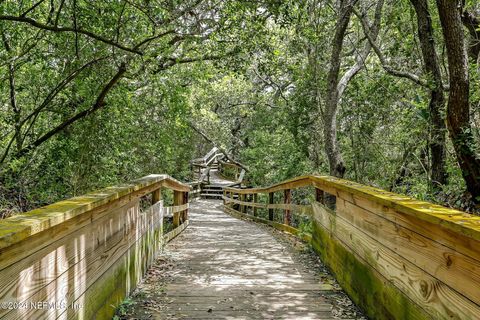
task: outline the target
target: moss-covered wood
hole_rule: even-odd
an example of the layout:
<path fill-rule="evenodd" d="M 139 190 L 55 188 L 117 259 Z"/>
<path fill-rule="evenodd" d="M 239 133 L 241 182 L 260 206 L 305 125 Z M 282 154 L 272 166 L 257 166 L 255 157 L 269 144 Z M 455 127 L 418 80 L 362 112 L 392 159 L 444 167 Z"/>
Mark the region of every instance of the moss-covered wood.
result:
<path fill-rule="evenodd" d="M 410 198 L 410 197 L 363 185 L 351 181 L 329 176 L 311 176 L 302 176 L 281 182 L 268 187 L 260 188 L 241 189 L 235 188 L 226 188 L 226 190 L 241 194 L 270 193 L 284 190 L 310 186 L 312 185 L 323 191 L 336 196 L 339 191 L 343 191 L 366 198 L 374 203 L 380 204 L 417 218 L 440 226 L 471 238 L 480 241 L 480 217 L 457 210 Z"/>
<path fill-rule="evenodd" d="M 312 243 L 315 249 L 335 274 L 347 293 L 374 319 L 477 319 L 480 312 L 480 250 L 480 218 L 469 214 L 345 180 L 326 176 L 303 176 L 264 188 L 241 189 L 227 188 L 227 194 L 238 194 L 241 200 L 244 195 L 267 194 L 270 200 L 267 204 L 248 203 L 230 198 L 224 199 L 228 211 L 240 215 L 234 204 L 248 205 L 266 209 L 291 209 L 285 204 L 273 204 L 271 195 L 275 192 L 283 191 L 285 195 L 292 188 L 315 186 L 315 201 L 312 205 L 314 229 Z M 299 230 L 291 230 L 288 225 L 248 216 L 254 220 L 297 235 Z M 331 198 L 331 205 L 322 205 L 327 195 Z"/>
<path fill-rule="evenodd" d="M 125 187 L 108 188 L 101 192 L 65 201 L 28 213 L 17 219 L 7 219 L 6 224 L 16 221 L 23 221 L 22 226 L 40 226 L 40 229 L 17 235 L 18 240 L 5 247 L 0 249 L 1 262 L 0 273 L 0 302 L 25 303 L 28 307 L 33 302 L 46 302 L 54 307 L 0 309 L 0 319 L 39 319 L 54 318 L 65 315 L 70 319 L 111 319 L 116 307 L 136 285 L 161 249 L 163 241 L 163 215 L 166 210 L 184 212 L 183 219 L 187 218 L 188 203 L 181 203 L 188 201 L 187 192 L 190 187 L 164 175 L 151 175 Z M 177 207 L 164 208 L 158 190 L 163 187 L 171 188 L 183 196 Z M 140 198 L 152 192 L 151 201 L 155 203 L 147 209 L 141 210 Z M 185 223 L 176 230 L 176 235 L 186 227 Z M 4 240 L 9 236 L 3 233 Z M 49 212 L 45 216 L 42 212 Z M 49 221 L 51 226 L 47 228 Z"/>
<path fill-rule="evenodd" d="M 342 287 L 349 295 L 356 304 L 362 307 L 368 316 L 374 319 L 391 320 L 395 319 L 397 320 L 434 319 L 412 301 L 403 294 L 393 285 L 373 269 L 366 264 L 357 256 L 348 250 L 323 228 L 318 223 L 314 223 L 314 230 L 311 243 L 313 248 L 320 256 L 322 260 L 331 270 Z"/>
<path fill-rule="evenodd" d="M 351 213 L 360 223 L 352 221 L 344 210 L 341 199 L 337 199 L 337 211 L 329 210 L 318 203 L 314 203 L 314 246 L 326 263 L 335 273 L 340 282 L 348 293 L 354 295 L 361 293 L 362 295 L 354 299 L 375 318 L 379 317 L 376 313 L 380 312 L 383 318 L 392 319 L 404 319 L 393 303 L 401 298 L 408 311 L 412 313 L 411 317 L 415 316 L 413 309 L 419 309 L 434 319 L 476 319 L 480 311 L 480 305 L 469 299 L 468 294 L 475 294 L 476 280 L 472 278 L 469 282 L 456 280 L 460 275 L 461 264 L 452 259 L 458 266 L 450 265 L 449 279 L 441 278 L 442 272 L 429 273 L 429 271 L 442 269 L 443 263 L 421 250 L 430 248 L 427 239 L 421 240 L 400 227 L 396 229 L 399 235 L 385 234 L 389 229 L 375 222 L 375 214 L 371 213 L 367 216 L 353 209 Z M 371 285 L 377 283 L 369 276 L 366 281 L 364 277 L 369 274 L 376 275 L 381 281 L 381 285 L 393 289 L 388 291 L 383 288 L 374 289 Z M 475 268 L 476 262 L 472 260 L 467 268 L 472 272 Z M 381 301 L 382 310 L 368 310 L 379 306 L 374 301 Z M 449 255 L 439 254 L 439 258 Z"/>

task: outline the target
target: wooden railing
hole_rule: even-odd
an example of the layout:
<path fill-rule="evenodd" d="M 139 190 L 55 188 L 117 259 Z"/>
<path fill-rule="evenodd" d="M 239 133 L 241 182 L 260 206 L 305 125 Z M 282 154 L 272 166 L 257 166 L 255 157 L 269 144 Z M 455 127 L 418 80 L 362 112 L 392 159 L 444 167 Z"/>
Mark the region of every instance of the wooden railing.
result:
<path fill-rule="evenodd" d="M 246 172 L 246 170 L 241 166 L 235 163 L 219 160 L 218 163 L 218 172 L 225 178 L 234 181 L 231 186 L 240 186 L 242 183 L 244 179 Z"/>
<path fill-rule="evenodd" d="M 100 191 L 63 201 L 0 221 L 0 319 L 108 319 L 112 317 L 116 306 L 133 290 L 161 249 L 163 243 L 176 235 L 188 225 L 188 203 L 190 187 L 166 175 L 151 175 L 122 186 L 106 188 Z M 173 206 L 166 207 L 162 198 L 162 190 L 173 190 Z M 163 217 L 172 215 L 173 230 L 163 235 Z"/>
<path fill-rule="evenodd" d="M 256 221 L 266 223 L 281 230 L 300 235 L 310 243 L 352 299 L 366 311 L 369 316 L 375 319 L 480 319 L 480 217 L 344 180 L 325 176 L 303 176 L 265 188 L 242 189 L 229 187 L 224 190 L 224 210 L 238 216 L 249 217 Z M 298 221 L 299 217 L 308 221 L 305 228 Z"/>
<path fill-rule="evenodd" d="M 213 147 L 204 157 L 195 159 L 191 161 L 191 166 L 192 172 L 197 173 L 198 181 L 203 182 L 209 183 L 210 177 L 209 173 L 212 166 L 216 165 L 219 159 L 224 157 L 223 153 L 221 153 L 217 147 Z"/>

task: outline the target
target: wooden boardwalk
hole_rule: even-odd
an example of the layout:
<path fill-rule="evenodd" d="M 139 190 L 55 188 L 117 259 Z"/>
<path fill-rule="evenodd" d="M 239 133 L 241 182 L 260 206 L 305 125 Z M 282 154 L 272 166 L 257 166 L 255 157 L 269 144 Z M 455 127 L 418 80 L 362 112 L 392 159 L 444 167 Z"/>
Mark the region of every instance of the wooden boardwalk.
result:
<path fill-rule="evenodd" d="M 353 305 L 332 281 L 330 276 L 307 267 L 296 259 L 292 246 L 285 241 L 279 241 L 268 227 L 237 219 L 225 214 L 221 209 L 221 201 L 211 200 L 200 200 L 193 203 L 190 210 L 190 226 L 180 235 L 166 246 L 164 255 L 150 270 L 145 282 L 141 284 L 133 298 L 133 309 L 126 318 L 173 319 L 337 319 L 362 319 Z"/>

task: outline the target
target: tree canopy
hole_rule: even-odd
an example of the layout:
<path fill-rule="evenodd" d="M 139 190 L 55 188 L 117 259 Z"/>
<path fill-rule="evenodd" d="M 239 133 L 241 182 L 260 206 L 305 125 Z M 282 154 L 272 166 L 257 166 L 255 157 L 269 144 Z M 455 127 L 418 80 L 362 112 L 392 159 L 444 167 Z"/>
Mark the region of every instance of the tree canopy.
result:
<path fill-rule="evenodd" d="M 214 143 L 249 168 L 248 180 L 251 185 L 265 185 L 306 173 L 329 174 L 474 212 L 480 196 L 480 5 L 474 0 L 409 0 L 395 1 L 373 0 L 292 0 L 224 1 L 202 0 L 129 0 L 107 1 L 73 0 L 37 0 L 33 1 L 4 1 L 0 5 L 0 213 L 5 216 L 97 188 L 151 173 L 167 173 L 184 181 L 190 178 L 189 161 L 205 153 Z"/>

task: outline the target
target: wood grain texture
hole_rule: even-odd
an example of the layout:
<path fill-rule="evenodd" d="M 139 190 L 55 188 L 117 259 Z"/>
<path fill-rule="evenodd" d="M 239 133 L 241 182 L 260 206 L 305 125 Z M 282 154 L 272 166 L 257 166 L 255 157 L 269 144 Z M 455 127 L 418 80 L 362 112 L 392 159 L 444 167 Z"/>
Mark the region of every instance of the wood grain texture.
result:
<path fill-rule="evenodd" d="M 121 244 L 122 239 L 126 239 L 133 234 L 124 232 L 124 226 L 129 221 L 135 221 L 138 214 L 138 202 L 129 204 L 115 211 L 92 224 L 79 229 L 70 235 L 59 240 L 33 254 L 29 259 L 24 259 L 2 270 L 0 280 L 0 301 L 48 301 L 57 293 L 55 288 L 58 284 L 58 278 L 62 279 L 61 284 L 68 285 L 67 279 L 74 274 L 77 279 L 84 277 L 83 273 L 88 265 L 93 263 L 100 258 L 100 255 Z M 0 317 L 4 317 L 8 310 L 0 309 Z"/>
<path fill-rule="evenodd" d="M 419 222 L 418 219 L 410 215 L 399 212 L 394 209 L 388 207 L 371 201 L 363 197 L 345 192 L 338 192 L 339 198 L 349 202 L 361 208 L 365 209 L 406 228 L 433 240 L 451 249 L 462 253 L 475 259 L 480 261 L 480 241 L 471 238 L 429 222 L 423 221 Z"/>
<path fill-rule="evenodd" d="M 348 301 L 336 286 L 332 285 L 326 272 L 313 269 L 311 265 L 304 264 L 290 244 L 281 240 L 266 228 L 247 221 L 239 220 L 224 213 L 221 208 L 221 202 L 213 200 L 201 200 L 191 205 L 191 221 L 188 229 L 165 247 L 165 257 L 169 263 L 169 270 L 163 270 L 161 266 L 153 267 L 151 274 L 159 273 L 166 274 L 166 281 L 162 282 L 162 277 L 153 277 L 140 286 L 139 298 L 133 297 L 133 301 L 138 301 L 137 307 L 148 312 L 149 314 L 138 313 L 138 318 L 149 319 L 286 319 L 292 320 L 309 319 L 354 319 L 360 316 L 348 315 L 338 311 L 353 308 L 346 303 L 335 308 L 336 300 Z M 149 283 L 158 288 L 162 288 L 159 294 L 152 292 L 150 286 L 143 291 L 144 285 Z M 148 292 L 150 304 L 145 304 L 142 297 L 144 292 Z M 133 319 L 137 314 L 126 316 Z"/>
<path fill-rule="evenodd" d="M 160 250 L 163 243 L 163 211 L 179 212 L 185 220 L 188 207 L 188 187 L 165 175 L 154 175 L 139 180 L 134 184 L 117 188 L 106 188 L 107 191 L 58 203 L 48 207 L 50 220 L 42 220 L 44 215 L 32 212 L 32 218 L 24 225 L 40 223 L 42 227 L 24 238 L 0 250 L 0 302 L 20 303 L 22 307 L 0 309 L 0 319 L 84 319 L 88 318 L 109 319 L 113 314 L 114 308 L 135 286 Z M 176 206 L 164 210 L 159 188 L 171 188 L 183 197 L 181 202 Z M 141 213 L 139 204 L 140 198 L 152 193 L 152 206 Z M 177 236 L 188 224 L 184 223 L 175 232 Z M 64 210 L 65 217 L 57 220 L 57 215 Z M 37 302 L 49 304 L 49 307 L 35 306 Z M 52 222 L 52 226 L 48 228 L 42 225 L 48 221 Z M 77 302 L 77 309 L 71 307 Z M 20 220 L 25 221 L 24 215 Z"/>
<path fill-rule="evenodd" d="M 474 259 L 461 253 L 451 249 L 435 241 L 373 213 L 354 205 L 347 201 L 337 201 L 337 217 L 341 217 L 352 225 L 358 228 L 381 243 L 386 247 L 394 251 L 405 260 L 414 264 L 426 273 L 430 274 L 441 282 L 460 292 L 473 301 L 480 304 L 480 292 L 479 287 L 471 284 L 480 284 L 480 261 Z M 421 220 L 416 223 L 420 224 L 424 222 Z"/>
<path fill-rule="evenodd" d="M 357 226 L 337 212 L 330 211 L 318 203 L 314 205 L 314 216 L 315 222 L 330 233 L 345 248 L 359 257 L 359 262 L 373 269 L 409 298 L 408 302 L 416 304 L 435 319 L 475 319 L 480 313 L 480 306 L 469 299 L 453 288 L 438 279 L 402 256 L 402 253 L 398 246 L 394 248 L 389 248 L 387 239 L 379 235 L 370 234 L 364 226 Z M 351 278 L 361 276 L 352 273 Z M 343 270 L 333 270 L 340 274 Z M 375 230 L 373 224 L 370 229 Z M 393 295 L 390 299 L 397 299 Z M 357 217 L 361 220 L 365 217 Z"/>
<path fill-rule="evenodd" d="M 190 191 L 190 186 L 183 184 L 167 175 L 150 175 L 121 186 L 105 188 L 105 189 L 82 196 L 73 198 L 55 203 L 29 212 L 16 215 L 6 219 L 0 220 L 0 251 L 33 235 L 63 223 L 68 220 L 101 206 L 115 201 L 124 196 L 143 189 L 146 189 L 153 186 L 150 192 L 157 189 L 161 185 L 179 191 Z"/>
<path fill-rule="evenodd" d="M 319 189 L 335 196 L 342 191 L 363 197 L 377 204 L 383 205 L 402 213 L 410 215 L 421 220 L 435 224 L 467 237 L 480 241 L 480 217 L 456 210 L 444 207 L 423 201 L 413 199 L 409 197 L 393 193 L 383 190 L 359 184 L 351 181 L 329 176 L 302 176 L 281 182 L 268 187 L 244 189 L 236 188 L 226 188 L 227 191 L 231 191 L 238 194 L 269 193 L 280 191 L 287 189 L 292 189 L 309 186 L 314 186 Z"/>
<path fill-rule="evenodd" d="M 148 246 L 142 254 L 136 257 L 138 263 L 142 265 L 149 265 L 161 246 L 162 242 L 162 218 L 161 203 L 157 203 L 154 207 L 141 213 L 137 204 L 127 209 L 121 214 L 112 215 L 113 219 L 120 219 L 125 218 L 118 223 L 123 228 L 112 234 L 104 233 L 99 235 L 105 238 L 104 243 L 97 245 L 90 253 L 86 248 L 97 243 L 99 239 L 87 233 L 80 234 L 75 237 L 69 237 L 69 245 L 64 245 L 57 248 L 53 259 L 54 265 L 50 266 L 40 264 L 41 268 L 32 274 L 28 274 L 33 271 L 29 268 L 22 281 L 17 285 L 23 296 L 17 296 L 17 301 L 47 301 L 52 303 L 62 301 L 66 301 L 69 305 L 85 293 L 88 288 L 95 284 L 104 272 L 111 269 L 113 265 L 127 253 L 133 245 L 143 238 L 148 242 Z M 24 310 L 14 310 L 1 317 L 5 319 L 44 319 L 55 316 L 61 311 L 68 311 L 62 309 L 38 309 L 31 308 Z M 46 274 L 50 274 L 50 282 L 46 285 L 40 287 L 33 295 L 25 289 L 33 287 L 38 289 L 39 285 L 34 282 L 44 280 Z M 75 259 L 68 264 L 65 257 L 73 254 Z M 82 308 L 99 307 L 90 303 Z M 85 232 L 97 228 L 95 225 L 90 228 L 86 228 Z M 137 266 L 130 272 L 138 272 L 138 264 Z M 67 251 L 66 247 L 72 247 L 72 252 Z M 117 223 L 110 221 L 110 225 Z M 86 312 L 84 309 L 77 312 Z"/>

